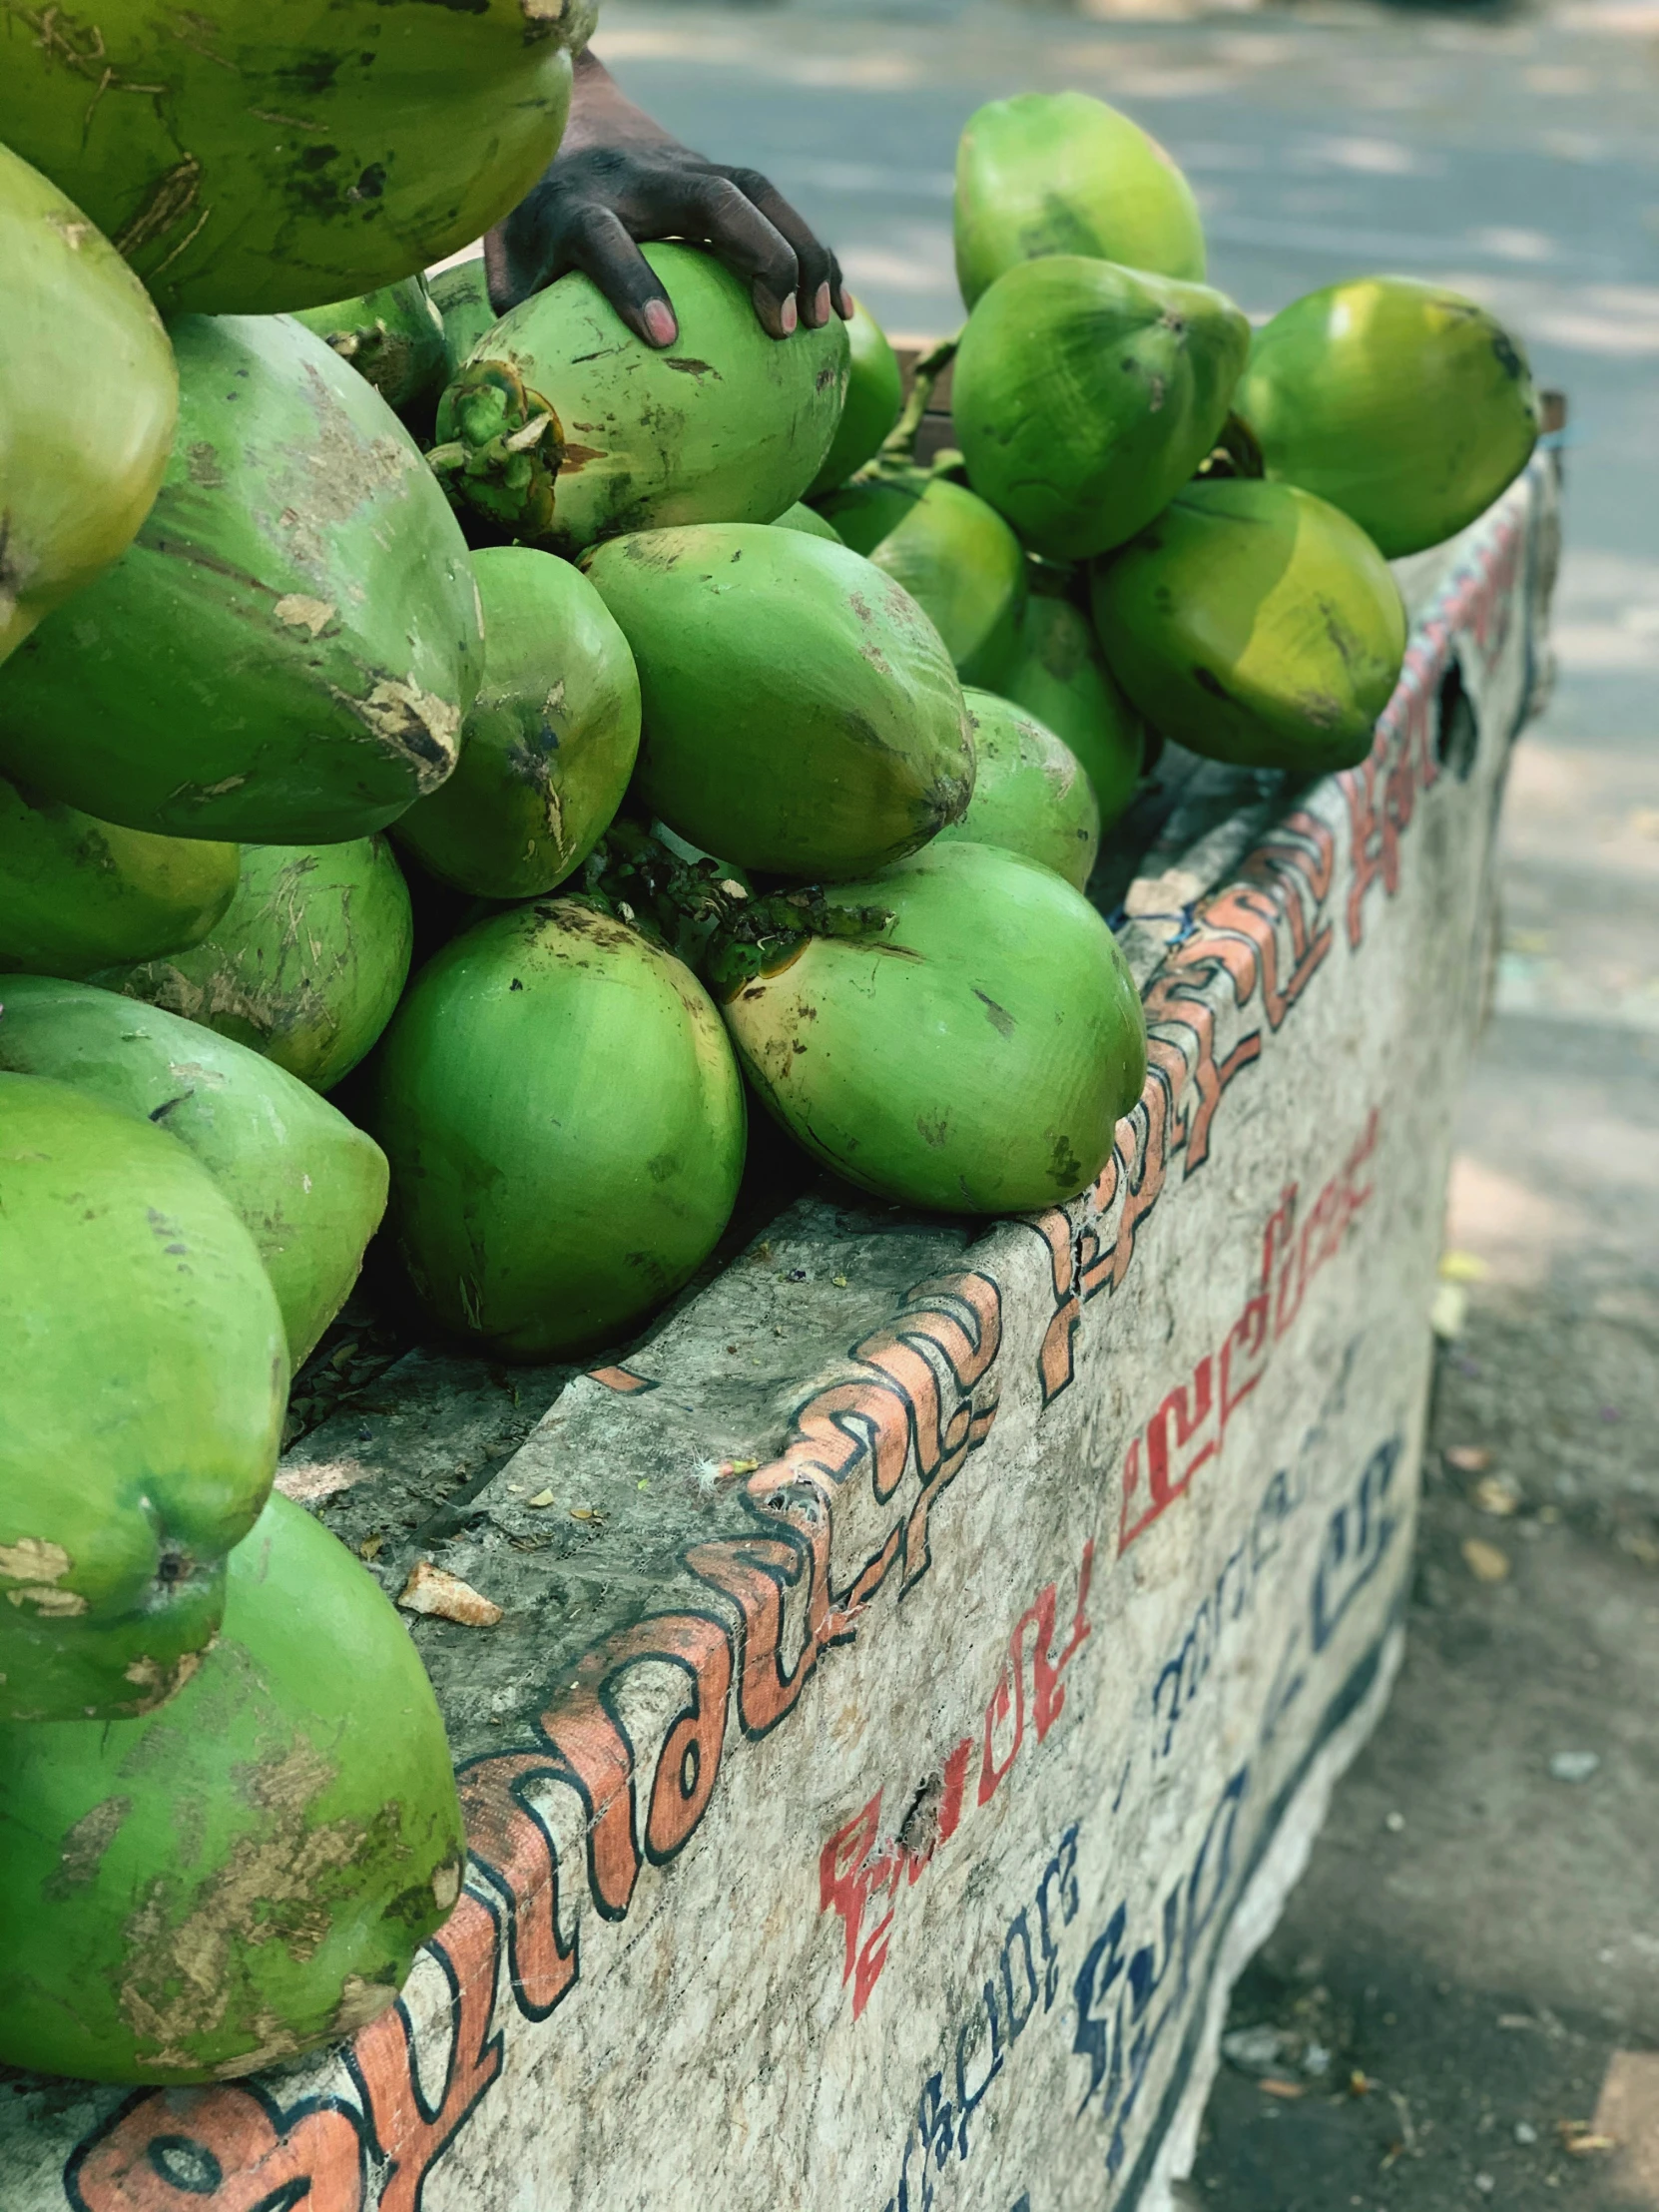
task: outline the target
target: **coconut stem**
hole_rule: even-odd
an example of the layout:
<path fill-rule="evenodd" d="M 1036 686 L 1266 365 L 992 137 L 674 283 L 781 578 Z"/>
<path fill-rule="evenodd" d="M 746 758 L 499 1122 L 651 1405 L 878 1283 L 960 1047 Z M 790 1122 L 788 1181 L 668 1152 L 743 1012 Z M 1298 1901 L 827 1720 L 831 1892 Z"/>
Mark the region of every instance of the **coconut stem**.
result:
<path fill-rule="evenodd" d="M 637 928 L 693 967 L 719 995 L 729 995 L 813 936 L 862 938 L 877 936 L 893 919 L 889 909 L 832 905 L 817 885 L 759 895 L 726 864 L 709 857 L 687 862 L 639 824 L 619 817 L 583 867 L 579 897 Z"/>
<path fill-rule="evenodd" d="M 915 465 L 915 448 L 921 425 L 938 380 L 955 357 L 961 332 L 940 341 L 921 354 L 916 361 L 910 393 L 894 427 L 883 442 L 872 465 L 858 473 L 860 480 L 906 471 Z"/>
<path fill-rule="evenodd" d="M 1260 444 L 1249 424 L 1239 415 L 1229 412 L 1215 446 L 1196 471 L 1198 478 L 1225 477 L 1260 479 L 1265 475 L 1265 464 Z"/>
<path fill-rule="evenodd" d="M 545 412 L 534 417 L 520 429 L 504 438 L 501 443 L 505 451 L 515 453 L 526 451 L 537 445 L 552 423 L 552 415 Z"/>
<path fill-rule="evenodd" d="M 471 363 L 445 393 L 439 415 L 455 433 L 426 454 L 427 463 L 442 480 L 451 503 L 533 545 L 542 539 L 552 523 L 554 484 L 564 453 L 562 430 L 554 407 L 540 395 L 526 389 L 516 369 L 508 362 L 484 360 Z"/>

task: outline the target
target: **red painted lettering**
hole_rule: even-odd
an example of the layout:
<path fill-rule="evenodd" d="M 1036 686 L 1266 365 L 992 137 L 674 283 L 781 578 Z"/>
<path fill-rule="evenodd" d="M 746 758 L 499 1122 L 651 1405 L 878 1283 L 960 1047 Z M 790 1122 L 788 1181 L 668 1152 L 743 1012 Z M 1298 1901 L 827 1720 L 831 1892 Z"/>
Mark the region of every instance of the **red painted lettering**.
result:
<path fill-rule="evenodd" d="M 450 2046 L 442 2090 L 435 2108 L 428 2105 L 416 2075 L 409 2020 L 400 2002 L 359 2032 L 347 2050 L 348 2062 L 360 2088 L 376 2145 L 389 2161 L 376 2212 L 419 2212 L 423 2183 L 501 2069 L 501 2037 L 490 2033 L 501 1936 L 494 1911 L 464 1890 L 454 1913 L 428 1947 L 444 1967 L 452 1992 Z"/>
<path fill-rule="evenodd" d="M 560 1893 L 557 1849 L 541 1815 L 526 1801 L 528 1786 L 537 1781 L 552 1780 L 574 1787 L 564 1764 L 536 1751 L 487 1759 L 463 1771 L 458 1780 L 471 1854 L 502 1893 L 507 1909 L 510 1981 L 518 2008 L 531 2019 L 546 2018 L 574 1983 L 578 1970 L 577 1941 L 564 1945 L 559 1927 Z"/>
<path fill-rule="evenodd" d="M 266 2212 L 276 2204 L 295 2212 L 361 2212 L 364 2196 L 362 2144 L 354 2117 L 336 2104 L 303 2106 L 287 2116 L 261 2092 L 228 2085 L 160 2090 L 127 2108 L 77 2150 L 64 2173 L 65 2193 L 75 2212 Z"/>
<path fill-rule="evenodd" d="M 1216 1353 L 1202 1354 L 1188 1382 L 1173 1388 L 1127 1447 L 1123 1468 L 1118 1551 L 1121 1556 L 1189 1489 L 1199 1470 L 1221 1452 L 1231 1416 L 1265 1375 L 1274 1344 L 1292 1326 L 1314 1278 L 1341 1251 L 1356 1218 L 1372 1196 L 1372 1183 L 1359 1181 L 1362 1168 L 1375 1152 L 1380 1117 L 1375 1110 L 1341 1170 L 1325 1186 L 1298 1232 L 1298 1192 L 1291 1186 L 1263 1230 L 1259 1282 Z"/>

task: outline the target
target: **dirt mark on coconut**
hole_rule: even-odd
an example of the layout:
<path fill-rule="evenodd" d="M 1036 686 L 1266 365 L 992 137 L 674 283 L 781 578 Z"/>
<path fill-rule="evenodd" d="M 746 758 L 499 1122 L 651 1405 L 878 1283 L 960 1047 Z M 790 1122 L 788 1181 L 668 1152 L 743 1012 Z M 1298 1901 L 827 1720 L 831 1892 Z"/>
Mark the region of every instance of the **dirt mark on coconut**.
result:
<path fill-rule="evenodd" d="M 1017 1025 L 1014 1017 L 984 992 L 975 988 L 973 994 L 983 1005 L 986 1011 L 986 1017 L 999 1034 L 1006 1039 L 1012 1039 Z"/>
<path fill-rule="evenodd" d="M 241 965 L 217 969 L 198 982 L 168 962 L 154 962 L 151 971 L 158 979 L 153 1001 L 164 1009 L 213 1027 L 225 1016 L 244 1023 L 260 1038 L 269 1040 L 289 1031 L 317 1026 L 332 1040 L 338 1029 L 327 1000 L 327 982 L 345 973 L 353 957 L 347 949 L 336 952 L 325 973 L 320 971 L 326 940 L 305 927 L 303 878 L 318 865 L 309 855 L 282 870 L 263 903 L 260 914 L 274 923 L 278 951 L 276 972 L 248 977 Z M 348 886 L 341 897 L 341 929 L 349 945 L 351 892 Z M 289 954 L 297 956 L 301 971 L 296 984 L 284 981 L 281 970 Z"/>
<path fill-rule="evenodd" d="M 355 699 L 335 688 L 333 697 L 360 721 L 376 744 L 404 755 L 416 765 L 417 789 L 423 794 L 437 788 L 450 774 L 457 758 L 462 717 L 459 706 L 424 690 L 413 682 L 384 676 L 375 680 L 365 698 Z"/>
<path fill-rule="evenodd" d="M 221 578 L 259 599 L 275 601 L 279 595 L 278 588 L 268 581 L 190 541 L 162 537 L 156 529 L 158 522 L 165 523 L 170 494 L 165 488 L 147 525 L 144 543 L 171 560 L 177 560 Z"/>
<path fill-rule="evenodd" d="M 46 1585 L 59 1582 L 73 1565 L 71 1555 L 57 1543 L 41 1538 L 23 1537 L 10 1544 L 0 1544 L 0 1575 L 23 1582 Z"/>
<path fill-rule="evenodd" d="M 1315 691 L 1299 694 L 1298 704 L 1301 711 L 1319 729 L 1334 729 L 1340 727 L 1346 719 L 1347 712 L 1342 703 L 1328 692 Z"/>
<path fill-rule="evenodd" d="M 125 1928 L 126 1959 L 119 1995 L 121 2014 L 134 2033 L 157 2046 L 146 2062 L 159 2069 L 195 2070 L 202 2061 L 188 2044 L 222 2025 L 236 1986 L 231 1957 L 235 1948 L 277 1940 L 301 1965 L 313 1957 L 330 1931 L 330 1915 L 321 1892 L 330 1874 L 346 1870 L 369 1842 L 365 1823 L 344 1819 L 311 1826 L 309 1815 L 337 1771 L 310 1743 L 300 1743 L 236 1775 L 240 1792 L 263 1816 L 258 1834 L 240 1838 L 223 1864 L 198 1891 L 193 1908 L 182 1918 L 174 1919 L 173 1879 L 165 1875 L 154 1879 Z M 262 2005 L 247 2021 L 257 2047 L 217 2070 L 238 2074 L 295 2052 L 308 2039 Z M 361 2007 L 370 1993 L 361 1982 L 346 2003 L 360 2024 L 393 2001 L 395 1988 L 379 1984 L 369 2010 Z"/>
<path fill-rule="evenodd" d="M 136 1717 L 154 1711 L 175 1696 L 195 1674 L 218 1640 L 216 1636 L 203 1651 L 187 1653 L 165 1666 L 148 1655 L 135 1659 L 124 1670 L 124 1677 L 141 1693 L 131 1701 L 109 1710 Z M 176 1592 L 178 1584 L 170 1586 Z"/>
<path fill-rule="evenodd" d="M 61 1841 L 58 1869 L 42 1888 L 47 1902 L 64 1903 L 76 1889 L 88 1885 L 96 1879 L 102 1860 L 133 1807 L 131 1796 L 116 1795 L 95 1806 L 70 1828 Z"/>

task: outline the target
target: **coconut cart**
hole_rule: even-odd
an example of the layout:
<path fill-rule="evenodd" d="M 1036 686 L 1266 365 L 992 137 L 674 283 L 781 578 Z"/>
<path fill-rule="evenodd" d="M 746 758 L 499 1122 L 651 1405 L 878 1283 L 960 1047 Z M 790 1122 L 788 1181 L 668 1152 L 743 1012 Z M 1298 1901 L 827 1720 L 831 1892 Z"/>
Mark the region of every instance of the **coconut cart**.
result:
<path fill-rule="evenodd" d="M 506 1369 L 388 1340 L 348 1309 L 296 1389 L 302 1424 L 279 1481 L 400 1592 L 446 1717 L 469 1827 L 466 1887 L 393 2008 L 331 2054 L 206 2088 L 125 2090 L 13 2076 L 0 2103 L 0 2203 L 25 2212 L 465 2212 L 685 2206 L 1160 2212 L 1191 2159 L 1232 1980 L 1275 1923 L 1341 1774 L 1382 1712 L 1401 1651 L 1450 1121 L 1487 988 L 1495 831 L 1509 746 L 1545 693 L 1559 495 L 1555 456 L 1543 453 L 1478 524 L 1400 571 L 1414 625 L 1403 678 L 1362 766 L 1309 787 L 1167 753 L 1095 875 L 1145 995 L 1152 1068 L 1099 1182 L 1070 1207 L 990 1227 L 905 1215 L 824 1179 L 761 1188 L 713 1269 L 639 1340 L 588 1369 Z"/>

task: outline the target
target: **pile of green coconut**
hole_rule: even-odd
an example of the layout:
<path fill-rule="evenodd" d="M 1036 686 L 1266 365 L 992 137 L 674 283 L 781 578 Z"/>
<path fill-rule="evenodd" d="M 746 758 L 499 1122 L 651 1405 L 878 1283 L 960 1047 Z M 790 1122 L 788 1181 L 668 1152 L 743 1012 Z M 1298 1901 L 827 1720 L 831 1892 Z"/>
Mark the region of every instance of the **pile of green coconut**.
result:
<path fill-rule="evenodd" d="M 652 352 L 579 275 L 495 318 L 470 244 L 527 189 L 558 141 L 585 15 L 507 0 L 420 11 L 333 0 L 324 51 L 285 45 L 284 11 L 212 0 L 186 42 L 137 0 L 113 0 L 86 39 L 56 10 L 15 14 L 0 80 L 0 2061 L 108 2081 L 185 2083 L 237 2075 L 342 2036 L 382 2011 L 459 1893 L 465 1846 L 441 1720 L 410 1638 L 364 1565 L 273 1487 L 290 1381 L 350 1292 L 374 1236 L 431 1329 L 500 1360 L 542 1360 L 618 1345 L 704 1266 L 738 1202 L 753 1100 L 819 1165 L 893 1204 L 985 1217 L 1065 1204 L 1097 1179 L 1146 1074 L 1139 995 L 1087 882 L 1162 744 L 1304 780 L 1360 762 L 1399 673 L 1407 626 L 1389 562 L 1459 532 L 1526 464 L 1537 420 L 1521 347 L 1472 301 L 1418 282 L 1366 277 L 1299 299 L 1259 330 L 1206 279 L 1205 240 L 1188 183 L 1131 121 L 1084 96 L 1020 97 L 981 110 L 961 139 L 955 226 L 967 323 L 905 399 L 891 346 L 866 312 L 774 342 L 737 276 L 691 245 L 649 249 L 680 316 L 676 346 Z M 950 355 L 956 445 L 922 467 L 913 432 Z"/>

